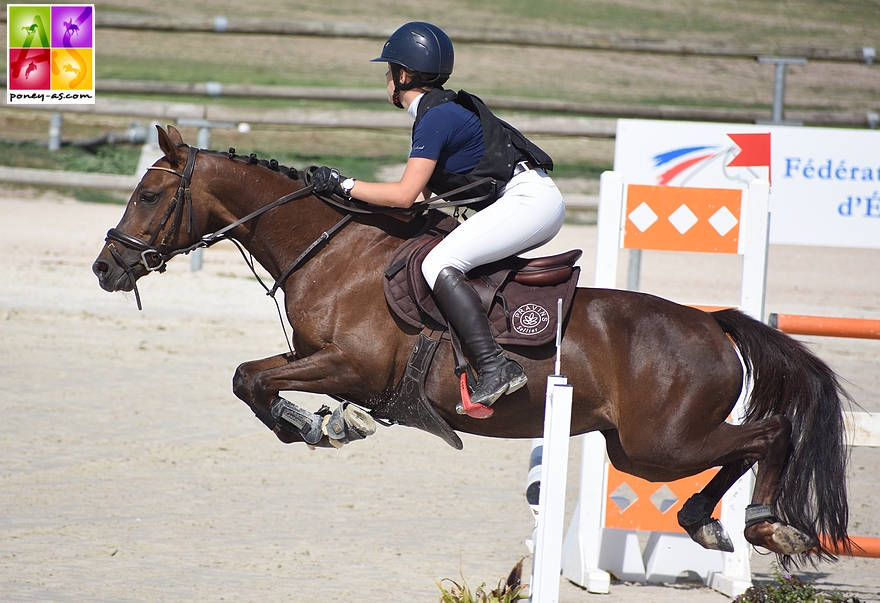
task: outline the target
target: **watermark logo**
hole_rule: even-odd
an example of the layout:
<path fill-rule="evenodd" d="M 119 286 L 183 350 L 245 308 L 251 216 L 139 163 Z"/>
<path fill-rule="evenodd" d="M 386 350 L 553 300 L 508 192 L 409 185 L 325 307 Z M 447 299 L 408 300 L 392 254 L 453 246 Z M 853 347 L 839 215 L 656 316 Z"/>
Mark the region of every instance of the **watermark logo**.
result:
<path fill-rule="evenodd" d="M 34 104 L 95 104 L 95 64 L 94 5 L 29 5 L 7 4 L 7 103 L 11 105 Z"/>

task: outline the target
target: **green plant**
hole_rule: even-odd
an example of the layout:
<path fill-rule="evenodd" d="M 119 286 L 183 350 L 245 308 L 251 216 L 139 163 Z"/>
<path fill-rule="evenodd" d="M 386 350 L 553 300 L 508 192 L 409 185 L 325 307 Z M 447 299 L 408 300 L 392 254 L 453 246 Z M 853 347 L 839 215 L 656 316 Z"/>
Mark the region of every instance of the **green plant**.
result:
<path fill-rule="evenodd" d="M 88 189 L 72 189 L 71 192 L 73 197 L 77 200 L 83 202 L 122 205 L 126 205 L 128 201 L 128 196 L 121 193 L 114 194 L 100 190 Z"/>
<path fill-rule="evenodd" d="M 838 592 L 823 593 L 810 583 L 806 582 L 794 575 L 787 574 L 783 575 L 777 569 L 776 574 L 776 582 L 772 584 L 751 587 L 744 593 L 734 598 L 734 603 L 862 603 L 857 597 L 850 597 Z"/>
<path fill-rule="evenodd" d="M 527 585 L 521 584 L 522 564 L 524 560 L 520 559 L 507 578 L 500 580 L 496 589 L 487 592 L 485 581 L 472 593 L 463 576 L 461 585 L 448 578 L 436 583 L 441 592 L 440 603 L 513 603 L 520 601 L 527 600 L 528 596 L 524 592 Z M 452 585 L 447 589 L 442 584 L 447 582 Z"/>
<path fill-rule="evenodd" d="M 45 144 L 27 143 L 19 143 L 4 141 L 0 143 L 0 164 L 7 166 L 68 171 L 120 174 L 134 174 L 140 154 L 139 147 L 132 145 L 103 145 L 91 151 L 84 148 L 70 145 L 62 147 L 59 151 L 49 151 Z"/>

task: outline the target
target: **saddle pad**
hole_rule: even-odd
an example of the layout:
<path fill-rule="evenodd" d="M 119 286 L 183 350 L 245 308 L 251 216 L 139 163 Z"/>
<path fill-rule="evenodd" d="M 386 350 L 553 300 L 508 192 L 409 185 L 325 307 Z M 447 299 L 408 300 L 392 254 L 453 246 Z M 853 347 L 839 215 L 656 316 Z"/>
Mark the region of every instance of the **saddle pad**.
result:
<path fill-rule="evenodd" d="M 468 276 L 482 300 L 497 341 L 501 345 L 540 346 L 555 339 L 557 320 L 557 299 L 563 299 L 562 315 L 565 320 L 576 290 L 580 267 L 554 264 L 525 268 L 519 273 L 513 267 L 522 267 L 526 264 L 520 257 L 483 266 L 471 271 Z M 447 330 L 447 325 L 421 273 L 421 260 L 455 225 L 455 221 L 450 217 L 441 221 L 427 233 L 404 243 L 389 261 L 383 284 L 389 306 L 400 319 L 417 329 Z M 539 286 L 517 282 L 517 274 L 527 274 L 530 282 L 550 281 L 555 284 Z M 580 254 L 563 254 L 569 259 L 576 258 Z M 542 273 L 553 278 L 541 279 Z"/>

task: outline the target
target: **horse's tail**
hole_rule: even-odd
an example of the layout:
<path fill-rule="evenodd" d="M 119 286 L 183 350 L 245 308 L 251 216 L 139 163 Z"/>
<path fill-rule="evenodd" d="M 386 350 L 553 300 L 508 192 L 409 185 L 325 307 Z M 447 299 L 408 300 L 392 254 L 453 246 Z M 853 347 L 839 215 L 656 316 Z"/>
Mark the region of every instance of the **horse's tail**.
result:
<path fill-rule="evenodd" d="M 712 314 L 720 326 L 734 341 L 742 354 L 753 388 L 745 410 L 745 423 L 781 414 L 790 420 L 793 428 L 790 453 L 775 498 L 775 513 L 778 519 L 796 528 L 819 543 L 817 547 L 797 556 L 795 563 L 837 560 L 834 552 L 852 550 L 847 531 L 849 510 L 846 495 L 846 465 L 848 458 L 843 417 L 843 400 L 853 401 L 840 384 L 833 370 L 800 342 L 736 310 L 722 310 Z M 789 566 L 793 559 L 779 556 L 783 567 Z"/>

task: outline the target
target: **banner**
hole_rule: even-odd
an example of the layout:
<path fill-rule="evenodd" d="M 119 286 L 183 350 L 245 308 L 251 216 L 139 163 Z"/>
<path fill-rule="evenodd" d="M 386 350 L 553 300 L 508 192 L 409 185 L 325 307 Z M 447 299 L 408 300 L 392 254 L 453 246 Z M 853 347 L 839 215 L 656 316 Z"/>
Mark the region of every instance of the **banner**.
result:
<path fill-rule="evenodd" d="M 770 209 L 770 243 L 865 248 L 880 248 L 880 131 L 783 126 L 636 120 L 618 120 L 614 169 L 622 175 L 626 184 L 644 184 L 673 186 L 745 189 L 752 179 L 768 179 L 771 184 Z"/>
<path fill-rule="evenodd" d="M 25 5 L 7 4 L 7 103 L 11 105 L 36 104 L 95 104 L 94 5 Z"/>

